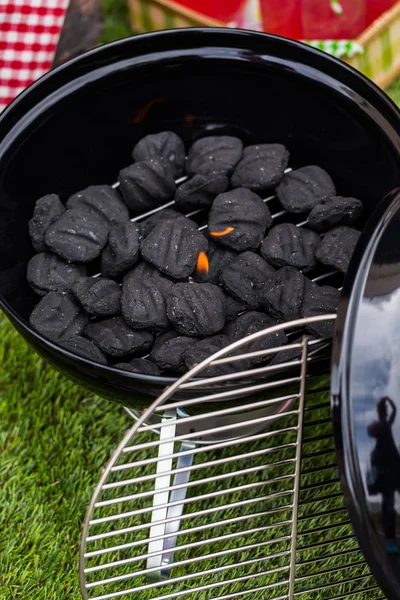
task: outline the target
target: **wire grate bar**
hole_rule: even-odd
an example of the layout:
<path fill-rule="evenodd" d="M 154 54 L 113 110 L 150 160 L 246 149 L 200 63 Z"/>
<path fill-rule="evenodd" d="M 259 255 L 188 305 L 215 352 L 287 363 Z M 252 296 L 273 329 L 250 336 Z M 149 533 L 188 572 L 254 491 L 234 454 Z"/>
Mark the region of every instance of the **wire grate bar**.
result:
<path fill-rule="evenodd" d="M 325 589 L 330 588 L 337 586 L 342 586 L 363 579 L 371 577 L 371 575 L 368 571 L 366 574 L 348 578 L 340 581 L 337 581 L 324 584 L 317 587 L 311 588 L 301 591 L 296 592 L 294 596 L 299 596 L 305 594 L 316 592 L 319 592 Z"/>
<path fill-rule="evenodd" d="M 333 484 L 337 485 L 340 483 L 337 478 L 333 478 L 328 480 L 320 482 L 315 482 L 307 484 L 302 487 L 302 491 L 306 491 L 318 488 L 321 488 L 329 485 L 333 485 Z"/>
<path fill-rule="evenodd" d="M 283 380 L 279 380 L 245 387 L 236 388 L 222 392 L 211 394 L 197 398 L 197 402 L 211 402 L 218 400 L 230 398 L 241 397 L 246 394 L 274 388 L 292 384 L 299 383 L 299 377 L 292 377 Z M 230 376 L 226 379 L 231 379 L 234 377 Z M 209 383 L 212 378 L 208 378 L 208 383 Z M 243 373 L 241 373 L 242 377 Z"/>
<path fill-rule="evenodd" d="M 155 496 L 155 492 L 153 489 L 152 491 L 139 493 L 99 502 L 95 504 L 96 508 L 115 505 L 129 501 L 151 497 Z M 156 493 L 166 492 L 183 488 L 194 487 L 208 483 L 213 482 L 215 478 L 214 477 L 210 477 L 176 485 L 170 485 L 159 489 Z M 225 479 L 229 479 L 243 475 L 246 475 L 267 469 L 271 466 L 267 464 L 259 465 L 259 466 L 228 473 L 220 475 L 220 480 Z M 293 478 L 293 474 L 279 476 L 269 480 L 268 483 L 275 483 Z"/>
<path fill-rule="evenodd" d="M 342 600 L 343 598 L 347 598 L 351 596 L 355 597 L 354 596 L 354 592 L 348 592 L 326 599 L 329 600 Z M 357 593 L 361 593 L 365 596 L 363 597 L 368 597 L 368 593 L 371 592 L 375 591 L 379 589 L 378 585 L 366 588 L 365 588 L 361 591 Z M 387 598 L 383 595 L 375 599 L 376 600 L 384 600 Z"/>
<path fill-rule="evenodd" d="M 181 515 L 180 520 L 213 514 L 217 512 L 227 511 L 233 508 L 242 508 L 251 504 L 257 504 L 261 502 L 264 502 L 270 498 L 265 496 L 261 496 L 230 504 L 213 507 L 205 510 Z M 89 536 L 86 539 L 87 542 L 92 542 L 117 536 L 131 533 L 147 529 L 152 525 L 149 522 L 144 524 L 138 525 L 105 533 Z M 264 516 L 270 516 L 276 513 L 292 510 L 292 504 L 288 504 L 264 512 Z M 153 522 L 155 524 L 161 524 L 175 521 L 177 517 L 172 517 Z"/>
<path fill-rule="evenodd" d="M 312 515 L 300 515 L 299 517 L 299 521 L 304 521 L 312 519 L 316 519 L 320 517 L 336 514 L 338 514 L 342 512 L 347 512 L 346 506 L 342 506 L 337 508 L 319 512 L 311 514 Z"/>
<path fill-rule="evenodd" d="M 174 562 L 174 566 L 179 566 L 218 557 L 227 555 L 233 553 L 240 552 L 273 544 L 281 543 L 290 539 L 290 535 L 287 535 L 254 544 L 242 546 L 198 557 L 184 561 L 180 561 Z M 260 527 L 250 530 L 240 531 L 224 536 L 220 536 L 213 538 L 179 546 L 179 550 L 195 549 L 207 545 L 222 541 L 229 540 L 256 533 L 264 532 L 269 529 L 265 527 Z M 94 566 L 85 569 L 85 573 L 90 573 L 128 564 L 141 561 L 150 557 L 158 556 L 165 552 L 162 550 L 142 555 Z M 159 567 L 152 567 L 140 572 L 137 572 L 123 577 L 137 576 L 157 571 Z M 100 583 L 95 584 L 100 586 Z"/>
<path fill-rule="evenodd" d="M 192 423 L 198 421 L 202 421 L 205 419 L 224 415 L 236 414 L 234 413 L 243 412 L 243 405 L 229 407 L 216 411 L 214 411 L 198 415 L 181 417 L 179 420 L 179 425 L 184 425 L 188 423 Z M 297 394 L 292 394 L 271 399 L 267 399 L 246 404 L 246 412 L 249 412 L 253 409 L 259 409 L 268 406 L 272 406 L 286 401 L 293 400 L 300 396 Z M 152 425 L 153 430 L 158 430 L 165 426 L 162 422 Z M 138 429 L 138 432 L 142 432 L 147 431 L 147 426 Z"/>
<path fill-rule="evenodd" d="M 307 413 L 307 415 L 316 410 L 323 409 L 330 409 L 330 402 L 328 401 L 324 401 L 317 404 L 313 404 L 312 406 L 306 407 L 304 409 L 306 415 Z"/>
<path fill-rule="evenodd" d="M 210 575 L 223 572 L 225 570 L 264 563 L 271 558 L 283 557 L 288 555 L 290 551 L 285 551 L 272 556 L 253 559 L 239 563 L 219 567 L 184 576 L 179 577 L 169 580 L 169 584 L 177 583 L 206 575 Z M 150 571 L 145 571 L 135 572 L 117 577 L 111 578 L 91 584 L 87 584 L 87 589 L 93 589 L 101 585 L 106 585 L 120 581 L 125 581 L 134 577 L 144 575 Z M 289 565 L 267 570 L 260 573 L 259 576 L 264 576 L 286 571 L 289 569 Z M 201 557 L 200 559 L 196 559 L 196 563 L 199 560 L 207 560 L 207 557 Z M 147 590 L 157 586 L 148 585 Z M 182 565 L 186 564 L 190 561 L 182 561 Z"/>
<path fill-rule="evenodd" d="M 210 452 L 214 452 L 219 449 L 223 449 L 243 443 L 244 438 L 240 438 L 241 440 L 235 439 L 229 441 L 201 446 L 182 452 L 175 452 L 169 455 L 165 455 L 165 458 L 175 459 L 181 456 L 194 455 Z M 157 463 L 158 459 L 158 456 L 153 458 L 123 464 L 112 467 L 111 472 L 115 472 L 149 465 Z M 238 459 L 250 456 L 256 456 L 258 452 L 262 452 L 266 455 L 275 452 L 279 452 L 286 449 L 293 448 L 297 445 L 294 442 L 272 447 L 273 448 L 266 448 L 261 451 L 248 452 L 237 457 Z M 247 440 L 254 441 L 260 440 L 268 436 L 264 433 L 247 438 Z M 102 489 L 107 489 L 105 484 Z"/>
<path fill-rule="evenodd" d="M 217 582 L 190 589 L 190 593 L 198 592 L 202 592 L 207 590 L 225 586 L 233 583 L 237 583 L 251 580 L 263 576 L 262 572 L 229 579 L 222 582 Z M 130 595 L 142 591 L 146 591 L 153 588 L 160 587 L 166 583 L 163 581 L 156 583 L 129 589 L 124 591 L 94 597 L 90 600 L 107 600 L 111 598 L 116 598 L 125 595 Z M 188 591 L 184 590 L 182 591 L 176 592 L 152 599 L 153 600 L 160 600 L 176 598 L 187 595 Z M 264 589 L 272 589 L 286 584 L 289 582 L 284 580 L 285 581 L 272 583 L 264 587 Z M 190 575 L 177 580 L 180 581 L 183 579 L 190 579 Z M 169 583 L 174 583 L 178 581 L 176 580 L 170 580 Z"/>
<path fill-rule="evenodd" d="M 300 537 L 304 537 L 310 535 L 314 535 L 317 533 L 321 533 L 325 531 L 331 531 L 340 527 L 347 526 L 345 525 L 350 525 L 350 521 L 347 517 L 347 520 L 331 524 L 317 528 L 314 528 L 309 530 L 301 531 L 299 534 Z"/>
<path fill-rule="evenodd" d="M 297 431 L 297 426 L 292 426 L 290 427 L 285 427 L 279 430 L 269 430 L 266 432 L 258 433 L 250 436 L 232 439 L 226 442 L 222 442 L 222 447 L 220 444 L 219 448 L 224 447 L 225 444 L 234 444 L 234 445 L 278 435 L 279 434 Z M 121 451 L 127 453 L 136 452 L 140 450 L 158 446 L 158 442 L 148 442 L 148 443 L 135 446 L 128 446 Z M 176 436 L 174 441 L 183 441 L 187 439 L 188 435 L 181 436 Z M 212 447 L 216 448 L 217 446 L 213 444 Z"/>
<path fill-rule="evenodd" d="M 331 439 L 333 440 L 333 433 L 327 433 L 329 434 L 324 434 L 320 435 L 307 437 L 303 438 L 303 445 L 305 444 L 309 444 L 322 441 L 327 441 Z"/>
<path fill-rule="evenodd" d="M 331 464 L 319 467 L 305 469 L 302 471 L 302 475 L 310 475 L 320 473 L 325 471 L 329 471 L 333 469 L 337 470 L 337 464 L 335 463 L 331 463 Z"/>
<path fill-rule="evenodd" d="M 161 505 L 167 507 L 182 504 L 190 504 L 223 495 L 228 495 L 248 489 L 256 489 L 254 488 L 265 486 L 265 481 L 262 481 L 217 491 L 211 493 L 184 499 L 183 501 L 172 502 Z M 134 516 L 143 515 L 147 513 L 151 513 L 153 509 L 150 507 L 144 509 L 140 509 L 92 520 L 88 523 L 91 525 L 113 521 Z M 264 496 L 265 500 L 290 495 L 294 492 L 290 489 Z"/>
<path fill-rule="evenodd" d="M 315 543 L 302 546 L 298 546 L 298 552 L 304 552 L 310 550 L 312 550 L 337 543 L 343 542 L 351 540 L 354 540 L 354 536 L 351 534 L 347 535 L 341 536 L 340 537 Z M 355 546 L 356 549 L 359 546 Z"/>
<path fill-rule="evenodd" d="M 227 464 L 231 462 L 235 462 L 241 458 L 260 456 L 265 455 L 265 450 L 261 450 L 239 457 L 235 456 L 227 458 L 215 460 L 210 462 L 191 466 L 173 469 L 169 471 L 170 475 L 184 473 L 188 471 L 198 471 L 207 468 Z M 102 489 L 104 490 L 127 486 L 144 481 L 149 481 L 154 480 L 157 476 L 157 474 L 153 474 L 140 478 L 135 478 L 119 481 L 104 485 Z M 268 469 L 295 463 L 296 458 L 289 458 L 283 460 L 254 467 L 254 470 Z M 240 471 L 229 473 L 224 477 L 232 477 L 239 476 L 243 474 L 247 474 L 254 471 L 247 469 L 244 471 Z M 209 480 L 200 480 L 197 484 L 202 484 Z M 171 486 L 175 489 L 179 489 L 179 486 Z"/>
<path fill-rule="evenodd" d="M 329 448 L 331 449 L 326 450 L 326 449 L 318 451 L 303 454 L 303 461 L 319 457 L 328 456 L 332 456 L 333 454 L 333 449 Z"/>
<path fill-rule="evenodd" d="M 229 381 L 262 375 L 270 374 L 276 371 L 280 371 L 285 368 L 295 367 L 300 365 L 300 361 L 297 359 L 293 359 L 292 361 L 275 365 L 260 366 L 244 371 L 238 371 L 228 374 L 209 377 L 207 382 L 210 386 L 215 383 L 220 383 L 225 381 Z M 186 388 L 198 388 L 208 385 L 202 380 L 196 380 L 187 383 Z M 225 359 L 223 364 L 229 364 L 240 361 L 240 355 L 235 355 Z M 211 366 L 215 366 L 219 364 L 217 359 L 215 363 L 211 363 Z M 278 348 L 275 353 L 279 353 Z M 243 359 L 247 361 L 247 358 Z"/>
<path fill-rule="evenodd" d="M 365 566 L 365 560 L 360 560 L 353 563 L 350 563 L 345 565 L 341 565 L 336 567 L 332 567 L 311 573 L 311 574 L 296 577 L 297 582 L 301 581 L 306 580 L 324 575 L 326 575 L 340 571 L 358 567 L 361 566 Z"/>
<path fill-rule="evenodd" d="M 302 506 L 318 503 L 319 503 L 332 500 L 332 499 L 341 498 L 343 497 L 341 490 L 340 492 L 336 492 L 329 495 L 325 495 L 320 497 L 314 497 L 310 499 L 305 499 L 301 501 Z"/>
<path fill-rule="evenodd" d="M 258 593 L 264 591 L 269 588 L 265 586 L 260 586 L 260 587 L 249 589 L 251 590 L 244 590 L 239 593 L 241 598 L 249 594 L 256 594 L 254 593 L 260 594 Z M 217 596 L 209 600 L 229 600 L 238 598 L 237 592 L 222 596 Z M 288 596 L 287 595 L 274 596 L 274 600 L 287 600 Z"/>
<path fill-rule="evenodd" d="M 292 411 L 287 411 L 284 413 L 280 413 L 269 416 L 260 417 L 260 418 L 251 420 L 253 425 L 265 423 L 289 416 L 293 416 L 298 414 L 297 409 Z M 211 428 L 207 430 L 207 434 L 223 433 L 228 432 L 239 427 L 245 427 L 249 424 L 245 421 L 241 422 Z M 175 442 L 182 441 L 195 440 L 199 433 L 195 431 L 194 432 L 175 436 L 174 440 Z M 158 441 L 149 442 L 140 444 L 128 451 L 136 451 L 151 448 L 158 447 L 159 443 Z M 277 434 L 281 433 L 281 430 L 275 430 L 274 433 Z"/>
<path fill-rule="evenodd" d="M 360 550 L 357 546 L 352 548 L 336 552 L 336 550 L 334 554 L 325 554 L 321 556 L 306 560 L 298 561 L 298 566 L 314 565 L 317 562 L 326 561 L 339 558 L 348 555 L 357 553 L 360 554 Z"/>
<path fill-rule="evenodd" d="M 203 531 L 212 528 L 212 529 L 230 524 L 237 523 L 244 521 L 248 522 L 252 519 L 270 514 L 270 511 L 266 511 L 237 517 L 231 519 L 227 519 L 187 529 L 181 529 L 175 533 L 164 534 L 154 539 L 164 539 L 176 535 L 183 535 L 192 534 L 196 532 Z M 145 545 L 149 542 L 149 538 L 106 548 L 101 550 L 85 553 L 85 558 L 89 558 L 139 546 L 141 545 Z M 292 521 L 290 519 L 265 526 L 265 530 L 291 525 Z M 173 521 L 176 520 L 176 517 L 169 520 Z"/>
<path fill-rule="evenodd" d="M 257 351 L 251 352 L 247 352 L 243 354 L 238 354 L 237 356 L 233 357 L 220 358 L 213 361 L 212 362 L 213 365 L 220 365 L 225 363 L 230 362 L 231 358 L 239 359 L 241 360 L 245 359 L 262 357 L 277 353 L 283 352 L 288 350 L 297 349 L 302 349 L 302 343 L 292 343 L 267 349 L 262 349 Z M 308 343 L 309 346 L 322 346 L 324 345 L 329 341 L 325 338 L 314 340 L 310 340 Z M 185 384 L 184 383 L 183 388 L 193 387 L 194 382 L 190 382 L 190 386 L 188 384 L 189 382 Z M 292 363 L 284 363 L 283 363 L 279 366 L 282 368 L 284 364 L 288 365 Z M 298 359 L 295 364 L 301 364 Z"/>

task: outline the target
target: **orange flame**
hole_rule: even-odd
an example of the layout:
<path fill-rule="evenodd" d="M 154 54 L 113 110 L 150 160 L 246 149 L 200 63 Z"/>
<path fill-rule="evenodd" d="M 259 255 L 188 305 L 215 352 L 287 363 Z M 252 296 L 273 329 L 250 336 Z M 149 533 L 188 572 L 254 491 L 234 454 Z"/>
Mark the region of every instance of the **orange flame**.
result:
<path fill-rule="evenodd" d="M 208 232 L 214 237 L 221 237 L 226 235 L 234 231 L 234 228 L 232 227 L 226 227 L 224 231 L 219 232 L 212 231 Z"/>
<path fill-rule="evenodd" d="M 198 256 L 196 268 L 196 272 L 199 274 L 204 274 L 208 273 L 209 269 L 209 261 L 207 256 L 205 252 L 201 251 Z"/>

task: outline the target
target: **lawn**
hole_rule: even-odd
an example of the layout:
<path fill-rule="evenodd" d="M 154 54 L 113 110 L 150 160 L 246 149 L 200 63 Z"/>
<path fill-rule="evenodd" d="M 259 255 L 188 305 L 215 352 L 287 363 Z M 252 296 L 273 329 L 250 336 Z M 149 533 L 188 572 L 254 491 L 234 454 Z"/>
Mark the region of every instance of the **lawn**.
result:
<path fill-rule="evenodd" d="M 0 600 L 80 600 L 77 572 L 81 525 L 94 487 L 111 452 L 131 422 L 121 407 L 96 397 L 68 381 L 48 366 L 33 352 L 13 329 L 5 318 L 0 316 L 0 361 L 2 365 L 0 379 L 0 532 Z M 124 0 L 104 0 L 105 20 L 104 42 L 129 35 L 128 18 Z M 400 81 L 390 89 L 391 96 L 400 104 Z"/>

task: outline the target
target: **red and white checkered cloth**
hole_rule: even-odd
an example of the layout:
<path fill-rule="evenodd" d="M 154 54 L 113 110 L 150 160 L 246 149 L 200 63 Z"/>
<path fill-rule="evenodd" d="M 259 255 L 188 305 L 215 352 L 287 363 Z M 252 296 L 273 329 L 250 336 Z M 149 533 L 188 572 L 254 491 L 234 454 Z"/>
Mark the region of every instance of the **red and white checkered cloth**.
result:
<path fill-rule="evenodd" d="M 0 0 L 0 111 L 19 93 L 34 81 L 50 69 L 54 56 L 68 6 L 70 0 Z"/>

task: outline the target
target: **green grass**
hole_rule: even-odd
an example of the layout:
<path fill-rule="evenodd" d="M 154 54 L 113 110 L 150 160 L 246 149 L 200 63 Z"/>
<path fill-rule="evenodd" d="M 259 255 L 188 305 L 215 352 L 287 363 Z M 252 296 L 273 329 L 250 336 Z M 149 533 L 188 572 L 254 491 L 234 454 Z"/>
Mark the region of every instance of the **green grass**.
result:
<path fill-rule="evenodd" d="M 78 557 L 81 529 L 87 506 L 102 469 L 112 451 L 131 422 L 121 407 L 94 396 L 77 387 L 47 365 L 29 348 L 4 317 L 0 317 L 0 511 L 0 600 L 80 600 L 78 580 Z M 130 30 L 125 0 L 103 0 L 105 23 L 103 42 L 127 36 Z M 400 80 L 391 87 L 390 92 L 395 101 L 400 102 Z M 308 527 L 316 524 L 311 520 Z"/>
<path fill-rule="evenodd" d="M 132 35 L 132 30 L 130 26 L 128 5 L 127 4 L 127 0 L 102 0 L 103 9 L 104 31 L 101 40 L 104 43 L 110 42 L 119 39 Z"/>
<path fill-rule="evenodd" d="M 400 78 L 398 78 L 398 79 L 394 81 L 388 89 L 387 92 L 396 104 L 400 105 Z"/>
<path fill-rule="evenodd" d="M 75 386 L 48 366 L 33 353 L 5 319 L 0 319 L 0 363 L 2 367 L 0 382 L 0 529 L 0 600 L 22 599 L 43 600 L 66 599 L 71 600 L 80 598 L 77 579 L 78 547 L 82 522 L 92 491 L 111 452 L 130 422 L 120 407 L 100 399 Z"/>

